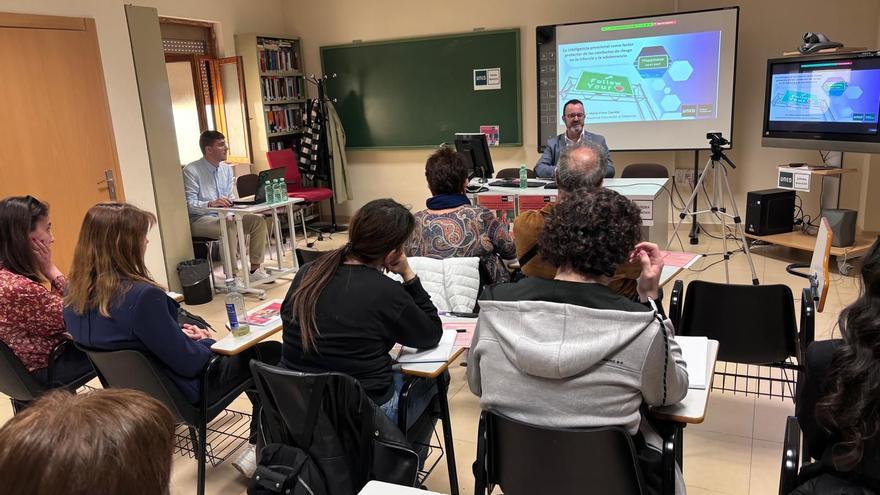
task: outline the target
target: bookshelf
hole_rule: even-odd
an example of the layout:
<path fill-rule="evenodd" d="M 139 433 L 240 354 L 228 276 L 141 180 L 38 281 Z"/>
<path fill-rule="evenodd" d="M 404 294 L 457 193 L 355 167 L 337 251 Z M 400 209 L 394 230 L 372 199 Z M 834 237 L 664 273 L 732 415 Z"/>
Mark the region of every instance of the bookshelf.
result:
<path fill-rule="evenodd" d="M 254 163 L 258 172 L 269 167 L 264 153 L 270 150 L 292 148 L 298 153 L 300 137 L 302 133 L 302 116 L 306 109 L 305 83 L 302 71 L 302 53 L 300 39 L 294 37 L 250 33 L 235 35 L 236 53 L 242 57 L 250 119 L 250 128 L 254 152 Z"/>
<path fill-rule="evenodd" d="M 266 156 L 267 151 L 288 148 L 293 148 L 298 157 L 300 140 L 303 131 L 302 117 L 307 105 L 301 43 L 297 37 L 251 33 L 235 35 L 236 54 L 241 55 L 247 96 L 255 173 L 269 168 Z M 317 204 L 306 208 L 306 219 L 311 220 L 318 216 Z M 304 178 L 304 185 L 311 186 Z"/>

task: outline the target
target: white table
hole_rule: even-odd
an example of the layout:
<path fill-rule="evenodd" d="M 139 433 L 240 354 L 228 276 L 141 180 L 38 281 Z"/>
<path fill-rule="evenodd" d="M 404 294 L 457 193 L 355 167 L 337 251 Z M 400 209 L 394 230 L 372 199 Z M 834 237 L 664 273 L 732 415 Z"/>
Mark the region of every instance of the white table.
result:
<path fill-rule="evenodd" d="M 252 288 L 247 263 L 247 252 L 243 228 L 243 215 L 248 214 L 259 214 L 271 210 L 276 243 L 277 267 L 266 267 L 269 277 L 258 282 L 260 284 L 268 283 L 282 276 L 295 272 L 299 268 L 295 253 L 293 257 L 294 268 L 285 268 L 282 264 L 282 240 L 278 211 L 282 208 L 286 210 L 292 251 L 296 245 L 293 205 L 305 201 L 301 198 L 289 198 L 282 202 L 240 206 L 208 208 L 208 210 L 216 213 L 222 217 L 230 215 L 234 217 L 238 238 L 239 250 L 242 266 L 242 276 L 243 286 L 236 288 L 239 292 L 257 294 L 261 299 L 265 298 L 265 290 Z M 221 221 L 221 254 L 226 279 L 233 278 L 233 256 L 229 251 L 228 232 L 226 221 Z M 226 292 L 226 287 L 217 287 L 218 292 Z"/>
<path fill-rule="evenodd" d="M 415 488 L 392 484 L 373 480 L 374 481 L 369 481 L 359 493 L 358 495 L 444 495 L 436 492 L 432 492 Z"/>
<path fill-rule="evenodd" d="M 664 189 L 667 185 L 670 179 L 666 178 L 612 178 L 604 180 L 603 186 L 616 191 L 633 201 L 640 207 L 643 225 L 642 230 L 642 238 L 659 245 L 665 245 L 668 238 L 668 219 L 670 197 Z M 497 187 L 484 184 L 488 191 L 468 194 L 476 204 L 476 196 L 484 196 L 503 195 L 515 197 L 514 210 L 516 216 L 521 212 L 519 202 L 519 196 L 542 196 L 549 197 L 549 202 L 555 202 L 559 189 L 547 189 L 540 187 L 521 189 L 517 187 Z M 528 181 L 552 182 L 544 179 L 530 179 Z M 492 182 L 499 179 L 488 179 Z M 473 186 L 478 182 L 472 181 Z"/>

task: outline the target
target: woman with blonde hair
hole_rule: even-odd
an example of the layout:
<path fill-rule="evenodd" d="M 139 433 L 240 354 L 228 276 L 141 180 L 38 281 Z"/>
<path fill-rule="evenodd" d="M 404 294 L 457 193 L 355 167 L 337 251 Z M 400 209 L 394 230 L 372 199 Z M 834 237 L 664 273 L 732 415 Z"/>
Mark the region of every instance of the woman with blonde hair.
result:
<path fill-rule="evenodd" d="M 65 391 L 55 391 L 43 396 L 30 407 L 6 423 L 0 430 L 0 474 L 4 493 L 39 495 L 87 495 L 105 493 L 136 495 L 164 495 L 169 493 L 175 422 L 174 415 L 158 401 L 138 391 L 123 389 L 106 389 L 75 395 Z"/>
<path fill-rule="evenodd" d="M 208 390 L 201 390 L 200 382 L 212 355 L 210 347 L 214 342 L 207 330 L 189 325 L 179 326 L 177 319 L 179 305 L 151 278 L 144 261 L 148 230 L 157 222 L 155 216 L 132 205 L 123 203 L 100 203 L 89 209 L 84 219 L 75 251 L 64 312 L 65 323 L 75 341 L 85 346 L 106 350 L 136 349 L 156 359 L 188 400 L 195 403 L 205 393 L 209 403 L 216 402 L 250 378 L 249 362 L 252 358 L 276 365 L 282 349 L 278 342 L 263 342 L 235 356 L 223 356 L 212 367 L 207 378 Z M 252 446 L 233 464 L 247 477 L 255 470 L 255 454 Z M 257 414 L 254 414 L 251 426 L 252 445 L 255 441 Z M 248 395 L 256 409 L 258 405 L 258 394 L 249 391 Z"/>

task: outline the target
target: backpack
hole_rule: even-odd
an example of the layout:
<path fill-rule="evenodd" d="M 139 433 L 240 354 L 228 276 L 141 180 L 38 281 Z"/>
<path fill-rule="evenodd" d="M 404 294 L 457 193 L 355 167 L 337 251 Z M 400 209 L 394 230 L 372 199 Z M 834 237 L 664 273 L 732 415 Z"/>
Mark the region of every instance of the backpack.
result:
<path fill-rule="evenodd" d="M 322 475 L 319 469 L 312 459 L 302 450 L 296 447 L 275 443 L 264 447 L 261 451 L 257 468 L 249 483 L 247 493 L 251 495 L 329 495 Z"/>

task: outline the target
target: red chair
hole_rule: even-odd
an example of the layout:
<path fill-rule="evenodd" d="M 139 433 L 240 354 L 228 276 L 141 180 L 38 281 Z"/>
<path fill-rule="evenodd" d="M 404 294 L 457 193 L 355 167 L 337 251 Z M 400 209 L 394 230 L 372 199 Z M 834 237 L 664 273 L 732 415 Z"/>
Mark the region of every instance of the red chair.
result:
<path fill-rule="evenodd" d="M 326 200 L 332 200 L 333 193 L 330 188 L 318 187 L 302 187 L 302 178 L 297 165 L 298 161 L 293 149 L 286 149 L 270 151 L 266 152 L 268 163 L 271 168 L 285 167 L 285 180 L 287 184 L 288 192 L 288 197 L 295 198 L 303 198 L 301 205 L 304 207 Z M 308 243 L 305 224 L 304 211 L 301 207 L 300 212 L 303 223 L 304 234 Z"/>

